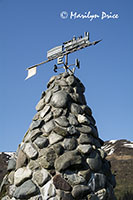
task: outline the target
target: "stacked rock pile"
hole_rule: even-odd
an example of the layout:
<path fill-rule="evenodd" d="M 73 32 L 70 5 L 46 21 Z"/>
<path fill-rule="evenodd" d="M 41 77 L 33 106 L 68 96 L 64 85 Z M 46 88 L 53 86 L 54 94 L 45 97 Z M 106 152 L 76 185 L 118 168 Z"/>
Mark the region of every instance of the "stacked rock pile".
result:
<path fill-rule="evenodd" d="M 115 187 L 115 180 L 110 169 L 110 163 L 105 159 L 106 153 L 101 148 L 103 141 L 98 137 L 98 133 L 92 113 L 91 109 L 86 105 L 86 101 L 84 96 L 85 88 L 78 78 L 66 71 L 65 73 L 52 77 L 47 85 L 48 89 L 43 93 L 41 99 L 36 107 L 37 112 L 33 119 L 28 131 L 25 136 L 16 153 L 16 157 L 9 160 L 8 167 L 8 173 L 4 179 L 1 187 L 1 191 L 6 185 L 6 192 L 2 200 L 9 199 L 14 200 L 19 199 L 42 200 L 114 200 L 113 187 Z"/>

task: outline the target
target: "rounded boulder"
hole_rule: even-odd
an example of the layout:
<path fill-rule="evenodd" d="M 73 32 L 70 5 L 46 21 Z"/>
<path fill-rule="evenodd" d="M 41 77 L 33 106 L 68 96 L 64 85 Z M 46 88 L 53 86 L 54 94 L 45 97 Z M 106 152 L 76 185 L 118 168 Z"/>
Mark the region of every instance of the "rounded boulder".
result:
<path fill-rule="evenodd" d="M 68 98 L 68 94 L 64 91 L 59 91 L 55 93 L 54 93 L 52 97 L 51 102 L 52 106 L 56 107 L 57 108 L 65 108 L 67 104 Z"/>

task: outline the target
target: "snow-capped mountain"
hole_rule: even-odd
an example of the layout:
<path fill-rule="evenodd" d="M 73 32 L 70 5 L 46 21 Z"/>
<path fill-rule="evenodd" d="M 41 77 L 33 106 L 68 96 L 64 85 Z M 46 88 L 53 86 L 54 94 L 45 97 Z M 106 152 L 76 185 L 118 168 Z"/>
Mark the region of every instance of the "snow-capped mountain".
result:
<path fill-rule="evenodd" d="M 107 160 L 109 160 L 111 164 L 111 169 L 114 174 L 115 174 L 116 180 L 116 185 L 115 192 L 117 199 L 124 199 L 129 200 L 133 199 L 133 141 L 123 140 L 111 140 L 105 142 L 103 148 L 107 153 Z M 127 194 L 131 197 L 125 197 L 125 194 Z"/>
<path fill-rule="evenodd" d="M 124 139 L 122 140 L 110 140 L 105 142 L 103 148 L 106 152 L 108 156 L 110 156 L 114 154 L 121 155 L 122 153 L 126 154 L 130 154 L 132 152 L 133 154 L 133 141 L 124 140 Z"/>

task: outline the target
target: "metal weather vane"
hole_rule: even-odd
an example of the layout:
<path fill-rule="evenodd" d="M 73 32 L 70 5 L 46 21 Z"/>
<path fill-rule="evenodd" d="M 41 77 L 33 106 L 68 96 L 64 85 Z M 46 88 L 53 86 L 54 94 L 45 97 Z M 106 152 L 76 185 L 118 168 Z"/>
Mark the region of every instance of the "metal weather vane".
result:
<path fill-rule="evenodd" d="M 47 60 L 44 61 L 38 64 L 36 64 L 28 68 L 27 67 L 28 73 L 28 74 L 25 80 L 26 80 L 31 77 L 35 75 L 37 70 L 37 67 L 41 65 L 49 62 L 55 59 L 57 59 L 57 65 L 55 64 L 54 67 L 54 71 L 57 72 L 57 69 L 62 68 L 66 69 L 65 70 L 65 71 L 69 70 L 72 72 L 75 72 L 71 70 L 70 70 L 70 66 L 72 66 L 74 65 L 79 68 L 80 66 L 79 60 L 77 59 L 75 60 L 75 64 L 72 64 L 68 65 L 68 54 L 72 53 L 79 50 L 87 47 L 93 45 L 95 45 L 101 41 L 101 40 L 96 41 L 92 42 L 89 41 L 89 32 L 85 32 L 83 37 L 81 36 L 77 38 L 75 36 L 70 40 L 63 43 L 63 45 L 58 46 L 47 51 Z M 60 67 L 56 66 L 62 64 L 64 65 Z M 63 62 L 63 58 L 65 57 L 65 62 Z M 74 69 L 75 71 L 75 68 Z"/>

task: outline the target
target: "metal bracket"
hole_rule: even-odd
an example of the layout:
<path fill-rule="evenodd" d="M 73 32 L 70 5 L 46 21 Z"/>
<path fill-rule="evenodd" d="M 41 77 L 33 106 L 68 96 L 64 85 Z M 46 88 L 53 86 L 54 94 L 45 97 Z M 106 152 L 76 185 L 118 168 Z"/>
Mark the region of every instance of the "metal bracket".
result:
<path fill-rule="evenodd" d="M 65 64 L 63 66 L 59 67 L 55 64 L 54 67 L 54 72 L 57 72 L 57 68 L 58 69 L 64 68 L 66 72 L 68 70 L 72 73 L 74 73 L 76 68 L 74 67 L 71 71 L 70 67 L 72 66 L 76 66 L 79 70 L 80 66 L 80 61 L 77 59 L 75 59 L 75 64 L 66 65 L 68 64 L 68 55 L 66 55 L 65 63 L 61 60 L 62 63 L 57 62 L 57 64 Z"/>

